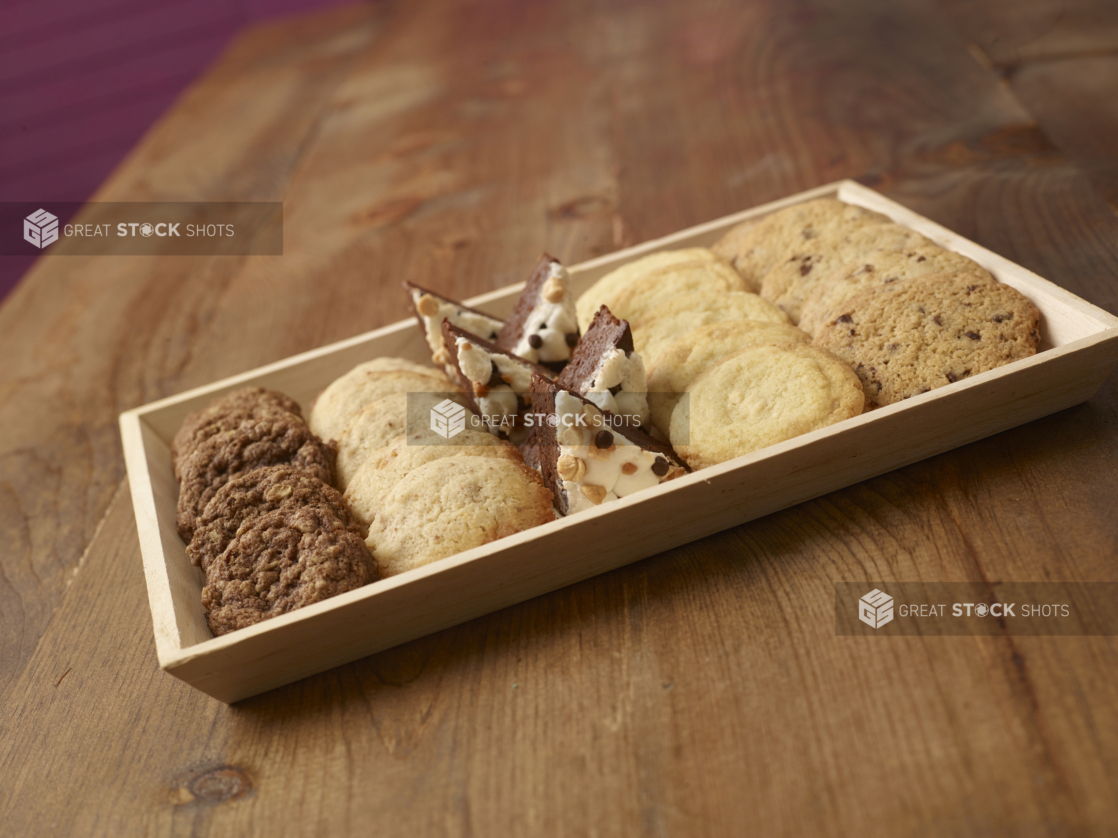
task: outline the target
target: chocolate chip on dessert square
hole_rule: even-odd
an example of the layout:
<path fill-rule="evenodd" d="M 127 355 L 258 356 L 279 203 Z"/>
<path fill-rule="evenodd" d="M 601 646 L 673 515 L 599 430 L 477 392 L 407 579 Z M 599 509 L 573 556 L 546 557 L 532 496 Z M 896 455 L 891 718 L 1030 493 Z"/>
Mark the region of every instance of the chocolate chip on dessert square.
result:
<path fill-rule="evenodd" d="M 520 418 L 530 403 L 531 398 L 530 389 L 532 373 L 551 376 L 549 370 L 503 349 L 493 343 L 452 324 L 444 320 L 443 327 L 444 343 L 451 358 L 450 365 L 455 373 L 451 376 L 464 392 L 470 408 L 481 417 L 490 433 L 507 435 L 521 424 Z"/>

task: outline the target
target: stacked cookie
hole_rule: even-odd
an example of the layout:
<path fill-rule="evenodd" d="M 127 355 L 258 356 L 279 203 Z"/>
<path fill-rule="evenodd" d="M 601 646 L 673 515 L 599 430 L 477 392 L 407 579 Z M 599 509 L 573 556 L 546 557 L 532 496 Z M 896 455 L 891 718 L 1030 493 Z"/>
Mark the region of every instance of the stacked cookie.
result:
<path fill-rule="evenodd" d="M 713 248 L 760 282 L 761 294 L 778 305 L 813 339 L 813 344 L 843 359 L 855 370 L 864 389 L 868 409 L 885 406 L 1037 353 L 1039 342 L 1039 312 L 1029 300 L 1014 289 L 1000 283 L 981 266 L 880 215 L 831 199 L 821 199 L 776 212 L 758 223 L 733 229 Z"/>
<path fill-rule="evenodd" d="M 317 399 L 310 415 L 311 428 L 338 442 L 338 482 L 344 490 L 343 502 L 352 513 L 382 578 L 395 575 L 553 519 L 552 496 L 535 471 L 525 465 L 517 446 L 481 428 L 476 420 L 449 436 L 431 430 L 431 410 L 451 405 L 472 417 L 466 395 L 458 391 L 442 371 L 404 359 L 382 358 L 359 365 L 330 384 Z M 455 345 L 448 348 L 442 330 L 448 317 L 441 322 L 439 348 L 453 370 Z M 449 303 L 449 310 L 461 312 L 457 304 Z"/>
<path fill-rule="evenodd" d="M 787 313 L 752 290 L 760 287 L 760 278 L 749 272 L 744 275 L 713 250 L 696 248 L 651 254 L 602 278 L 578 300 L 580 316 L 594 304 L 614 306 L 633 317 L 633 344 L 649 360 L 647 397 L 652 427 L 691 468 L 703 468 L 812 429 L 844 419 L 861 411 L 861 388 L 856 376 L 838 359 L 824 351 L 804 348 L 810 338 L 791 324 Z M 824 407 L 823 392 L 832 393 L 835 402 Z M 764 345 L 770 349 L 763 353 L 749 352 Z M 718 376 L 709 373 L 723 366 Z"/>
<path fill-rule="evenodd" d="M 283 394 L 258 388 L 248 388 L 236 391 L 187 417 L 171 444 L 172 464 L 180 485 L 177 525 L 192 562 L 206 573 L 202 598 L 211 630 L 218 636 L 376 580 L 377 571 L 364 544 L 361 526 L 350 514 L 340 494 L 333 488 L 335 448 L 314 435 L 303 420 L 299 405 Z"/>
<path fill-rule="evenodd" d="M 998 282 L 982 267 L 880 214 L 833 199 L 821 199 L 790 207 L 731 229 L 714 246 L 656 253 L 628 264 L 599 280 L 576 303 L 580 324 L 602 303 L 631 320 L 635 346 L 646 358 L 652 428 L 693 468 L 702 468 L 958 380 L 1035 353 L 1039 341 L 1038 312 L 1024 296 Z"/>

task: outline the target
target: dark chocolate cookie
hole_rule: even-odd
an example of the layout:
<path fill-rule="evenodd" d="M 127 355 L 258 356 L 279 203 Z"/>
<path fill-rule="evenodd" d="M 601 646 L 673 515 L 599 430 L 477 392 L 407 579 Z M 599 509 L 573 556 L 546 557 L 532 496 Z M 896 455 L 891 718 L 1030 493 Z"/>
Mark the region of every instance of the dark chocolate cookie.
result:
<path fill-rule="evenodd" d="M 338 517 L 346 528 L 365 539 L 367 533 L 364 527 L 352 516 L 341 494 L 311 473 L 291 465 L 281 465 L 255 469 L 232 478 L 216 492 L 197 521 L 193 537 L 186 551 L 193 564 L 205 570 L 226 548 L 239 532 L 260 517 L 271 512 L 288 512 L 300 507 L 321 507 Z"/>
<path fill-rule="evenodd" d="M 235 427 L 209 436 L 197 444 L 191 454 L 179 462 L 180 482 L 177 522 L 179 535 L 189 544 L 199 517 L 219 489 L 235 476 L 261 467 L 288 464 L 312 474 L 329 485 L 333 485 L 336 448 L 319 440 L 300 418 L 286 412 L 276 412 L 260 418 L 246 419 Z"/>
<path fill-rule="evenodd" d="M 356 588 L 378 579 L 375 563 L 363 540 L 322 505 L 269 512 L 247 525 L 208 567 L 202 598 L 210 628 L 215 635 L 222 635 Z"/>
<path fill-rule="evenodd" d="M 211 436 L 235 428 L 247 420 L 267 417 L 278 411 L 292 414 L 302 419 L 301 409 L 296 401 L 282 393 L 257 387 L 250 387 L 236 390 L 213 402 L 205 408 L 188 415 L 171 443 L 172 464 L 176 478 L 181 480 L 179 462 L 189 456 L 200 443 Z"/>

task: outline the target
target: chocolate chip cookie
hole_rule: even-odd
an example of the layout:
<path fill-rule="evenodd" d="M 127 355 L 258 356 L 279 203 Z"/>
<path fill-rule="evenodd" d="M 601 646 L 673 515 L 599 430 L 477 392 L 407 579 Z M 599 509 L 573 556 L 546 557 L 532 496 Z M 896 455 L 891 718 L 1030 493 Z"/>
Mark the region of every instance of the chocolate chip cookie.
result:
<path fill-rule="evenodd" d="M 199 517 L 219 489 L 237 475 L 262 467 L 287 464 L 306 471 L 331 486 L 334 482 L 335 448 L 316 437 L 299 417 L 282 410 L 260 418 L 246 419 L 234 427 L 209 436 L 195 445 L 193 451 L 179 463 L 180 479 L 177 524 L 179 534 L 188 544 L 192 537 Z"/>
<path fill-rule="evenodd" d="M 219 636 L 362 586 L 378 579 L 376 566 L 364 542 L 345 522 L 323 505 L 274 510 L 257 518 L 240 531 L 226 549 L 208 565 L 202 599 L 211 631 Z"/>
<path fill-rule="evenodd" d="M 845 233 L 863 226 L 888 222 L 887 216 L 831 198 L 822 198 L 784 208 L 765 217 L 759 221 L 749 220 L 732 228 L 714 245 L 713 250 L 719 256 L 730 261 L 748 285 L 760 290 L 764 276 L 790 252 L 824 235 Z"/>
<path fill-rule="evenodd" d="M 1037 353 L 1039 311 L 1026 297 L 1007 285 L 970 274 L 947 273 L 927 276 L 869 289 L 846 301 L 817 331 L 813 342 L 849 362 L 862 381 L 868 405 L 884 406 Z"/>
<path fill-rule="evenodd" d="M 898 250 L 931 245 L 930 240 L 906 226 L 890 223 L 869 224 L 849 231 L 840 230 L 822 235 L 798 244 L 786 252 L 763 278 L 761 295 L 779 306 L 788 314 L 794 324 L 798 324 L 803 303 L 813 288 L 834 271 L 850 261 L 883 249 Z"/>
<path fill-rule="evenodd" d="M 799 328 L 810 335 L 814 334 L 829 312 L 860 292 L 872 287 L 936 273 L 955 272 L 972 274 L 989 279 L 993 278 L 989 272 L 965 256 L 933 244 L 900 250 L 880 250 L 872 252 L 837 269 L 808 292 L 801 307 Z"/>
<path fill-rule="evenodd" d="M 299 507 L 321 507 L 334 515 L 351 531 L 363 539 L 367 534 L 359 522 L 353 518 L 340 493 L 310 473 L 290 465 L 258 468 L 234 477 L 218 490 L 198 519 L 193 538 L 187 548 L 187 554 L 193 564 L 206 570 L 211 562 L 223 552 L 241 529 L 265 514 L 277 511 L 290 512 Z"/>

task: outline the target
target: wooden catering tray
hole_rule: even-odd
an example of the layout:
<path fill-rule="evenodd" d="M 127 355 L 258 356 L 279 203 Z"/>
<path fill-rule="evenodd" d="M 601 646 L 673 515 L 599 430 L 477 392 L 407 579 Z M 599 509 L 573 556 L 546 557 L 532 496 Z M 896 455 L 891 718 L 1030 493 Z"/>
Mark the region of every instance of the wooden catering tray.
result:
<path fill-rule="evenodd" d="M 626 262 L 657 250 L 711 245 L 732 225 L 802 201 L 831 196 L 881 212 L 945 247 L 964 254 L 1031 299 L 1041 312 L 1042 345 L 1037 355 L 772 446 L 589 511 L 506 538 L 221 637 L 208 631 L 200 599 L 202 572 L 190 564 L 175 527 L 177 485 L 172 472 L 168 445 L 185 416 L 223 393 L 249 384 L 278 389 L 307 405 L 328 383 L 362 361 L 384 355 L 429 361 L 428 347 L 411 319 L 123 413 L 120 422 L 161 668 L 225 703 L 242 699 L 604 572 L 645 557 L 1083 402 L 1095 392 L 1118 360 L 1118 319 L 1042 278 L 854 182 L 842 181 L 714 221 L 570 268 L 573 292 L 580 294 L 597 279 Z M 465 302 L 500 317 L 507 315 L 522 286 L 518 284 Z"/>

